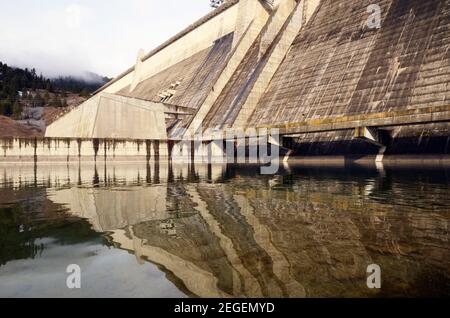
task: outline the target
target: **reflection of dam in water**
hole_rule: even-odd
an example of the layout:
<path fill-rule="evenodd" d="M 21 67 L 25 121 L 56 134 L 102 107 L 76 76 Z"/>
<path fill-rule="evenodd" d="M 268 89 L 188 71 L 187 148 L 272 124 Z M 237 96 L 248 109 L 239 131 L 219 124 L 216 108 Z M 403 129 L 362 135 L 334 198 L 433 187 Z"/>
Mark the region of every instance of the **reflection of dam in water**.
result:
<path fill-rule="evenodd" d="M 47 190 L 47 197 L 55 203 L 68 207 L 71 213 L 89 220 L 95 230 L 99 232 L 105 232 L 123 228 L 130 225 L 134 225 L 144 221 L 158 219 L 163 219 L 167 218 L 167 213 L 165 205 L 166 195 L 166 186 L 156 186 L 152 187 L 134 187 L 121 189 L 89 188 L 74 188 L 59 190 Z"/>
<path fill-rule="evenodd" d="M 2 183 L 14 182 L 19 186 L 35 179 L 38 184 L 48 182 L 47 197 L 69 209 L 70 213 L 89 220 L 96 232 L 110 232 L 109 237 L 116 246 L 134 253 L 139 262 L 146 260 L 159 265 L 179 288 L 189 294 L 205 297 L 249 297 L 360 296 L 420 294 L 429 290 L 448 291 L 450 257 L 448 232 L 449 224 L 448 212 L 450 204 L 447 198 L 449 175 L 447 170 L 419 172 L 414 170 L 394 171 L 387 170 L 380 174 L 375 170 L 307 169 L 294 167 L 278 176 L 254 176 L 252 167 L 194 166 L 100 166 L 91 170 L 64 166 L 32 169 L 19 180 L 7 171 L 0 172 Z M 374 262 L 383 268 L 383 290 L 376 292 L 366 288 L 366 267 Z M 433 195 L 425 195 L 430 188 Z"/>
<path fill-rule="evenodd" d="M 225 171 L 223 165 L 196 165 L 194 170 L 192 165 L 175 165 L 161 164 L 158 162 L 132 162 L 130 163 L 112 163 L 104 164 L 84 163 L 60 164 L 62 163 L 48 164 L 19 163 L 15 164 L 0 164 L 0 187 L 10 186 L 15 188 L 19 188 L 29 186 L 40 186 L 60 188 L 65 186 L 69 187 L 76 186 L 94 186 L 96 187 L 114 185 L 166 184 L 172 180 L 178 178 L 193 180 L 197 178 L 207 178 L 212 180 L 216 180 L 222 177 L 222 173 Z"/>

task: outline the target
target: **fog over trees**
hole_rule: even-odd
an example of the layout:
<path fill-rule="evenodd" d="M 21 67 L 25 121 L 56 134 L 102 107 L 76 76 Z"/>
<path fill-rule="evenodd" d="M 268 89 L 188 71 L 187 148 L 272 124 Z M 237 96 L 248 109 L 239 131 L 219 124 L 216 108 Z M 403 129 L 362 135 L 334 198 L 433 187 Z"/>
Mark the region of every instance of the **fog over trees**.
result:
<path fill-rule="evenodd" d="M 77 78 L 70 76 L 63 76 L 52 79 L 46 78 L 41 74 L 37 74 L 36 70 L 27 68 L 23 69 L 12 67 L 0 62 L 0 115 L 12 117 L 19 117 L 24 103 L 33 107 L 53 106 L 54 107 L 65 107 L 67 104 L 66 98 L 67 92 L 78 94 L 81 96 L 88 96 L 111 79 L 88 72 L 86 78 Z M 50 92 L 53 97 L 50 99 Z"/>

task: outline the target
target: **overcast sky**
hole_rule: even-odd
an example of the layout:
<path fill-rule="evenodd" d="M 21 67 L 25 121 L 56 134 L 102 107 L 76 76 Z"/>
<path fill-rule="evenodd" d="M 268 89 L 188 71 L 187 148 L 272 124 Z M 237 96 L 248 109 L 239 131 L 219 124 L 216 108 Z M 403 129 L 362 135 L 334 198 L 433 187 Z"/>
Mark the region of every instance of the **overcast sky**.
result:
<path fill-rule="evenodd" d="M 135 63 L 139 49 L 149 50 L 157 46 L 210 11 L 209 0 L 13 0 L 0 0 L 0 61 L 20 67 L 34 67 L 48 77 L 59 75 L 76 75 L 85 71 L 91 71 L 105 76 L 114 77 Z"/>

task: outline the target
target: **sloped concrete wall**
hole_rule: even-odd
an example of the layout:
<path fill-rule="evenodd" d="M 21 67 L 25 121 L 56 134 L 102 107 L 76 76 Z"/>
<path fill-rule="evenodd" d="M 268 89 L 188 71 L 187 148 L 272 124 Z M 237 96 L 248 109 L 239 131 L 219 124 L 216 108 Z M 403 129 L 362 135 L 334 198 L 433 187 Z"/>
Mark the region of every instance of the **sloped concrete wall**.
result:
<path fill-rule="evenodd" d="M 266 9 L 259 1 L 251 0 L 241 0 L 239 3 L 238 25 L 240 26 L 239 31 L 246 26 L 241 36 L 235 35 L 235 40 L 238 39 L 235 43 L 234 49 L 221 74 L 215 83 L 213 89 L 199 108 L 193 118 L 188 129 L 191 135 L 197 131 L 203 124 L 206 117 L 216 102 L 234 74 L 245 58 L 249 50 L 252 46 L 270 17 L 270 13 Z"/>
<path fill-rule="evenodd" d="M 230 33 L 215 41 L 212 46 L 195 54 L 139 83 L 134 90 L 130 91 L 130 86 L 126 86 L 117 93 L 119 95 L 134 97 L 157 102 L 161 101 L 161 94 L 170 90 L 172 95 L 166 102 L 172 104 L 196 109 L 210 92 L 225 64 L 232 48 L 234 33 Z M 174 83 L 178 84 L 175 89 L 171 89 Z"/>
<path fill-rule="evenodd" d="M 47 128 L 45 136 L 49 138 L 86 138 L 119 139 L 166 140 L 167 136 L 165 122 L 164 105 L 131 98 L 104 93 L 100 93 L 56 121 Z"/>
<path fill-rule="evenodd" d="M 445 0 L 417 0 L 413 1 L 385 0 L 377 2 L 381 6 L 382 20 L 380 29 L 371 29 L 365 26 L 370 15 L 366 9 L 373 2 L 369 0 L 323 0 L 318 13 L 309 26 L 297 36 L 286 58 L 278 70 L 249 124 L 254 125 L 296 122 L 329 116 L 372 113 L 417 107 L 442 106 L 450 103 L 448 76 L 450 65 L 448 43 L 450 36 L 448 25 L 450 14 L 450 3 Z"/>
<path fill-rule="evenodd" d="M 449 40 L 450 2 L 446 0 L 382 0 L 377 2 L 381 9 L 382 19 L 380 29 L 367 27 L 367 21 L 370 15 L 366 9 L 374 2 L 369 0 L 323 0 L 316 14 L 305 29 L 299 33 L 285 59 L 275 74 L 264 95 L 247 123 L 248 127 L 301 122 L 318 119 L 330 119 L 337 116 L 360 115 L 421 108 L 449 106 L 450 102 L 450 59 L 448 46 Z M 440 124 L 390 128 L 392 139 L 385 154 L 449 154 L 449 124 Z M 296 138 L 298 155 L 314 155 L 374 154 L 379 150 L 359 140 L 353 140 L 353 131 L 302 135 Z"/>
<path fill-rule="evenodd" d="M 165 120 L 164 107 L 162 104 L 152 103 L 135 99 L 131 99 L 123 97 L 112 96 L 101 96 L 100 99 L 96 121 L 92 138 L 133 139 L 140 139 L 163 140 L 167 139 Z"/>
<path fill-rule="evenodd" d="M 91 98 L 82 104 L 63 116 L 47 127 L 45 135 L 47 137 L 70 138 L 68 137 L 88 138 L 92 137 L 94 128 L 96 115 L 97 115 L 99 98 Z"/>
<path fill-rule="evenodd" d="M 235 31 L 238 14 L 238 10 L 237 1 L 231 1 L 232 5 L 211 19 L 192 30 L 188 33 L 169 44 L 159 51 L 144 61 L 141 72 L 140 81 L 145 80 L 177 63 L 178 63 L 203 50 L 208 48 L 218 39 L 226 35 Z M 111 85 L 105 88 L 104 92 L 115 93 L 127 86 L 130 85 L 136 75 L 133 68 L 127 74 L 119 79 Z"/>
<path fill-rule="evenodd" d="M 303 0 L 298 2 L 291 0 L 278 0 L 270 17 L 256 40 L 248 51 L 246 55 L 206 117 L 203 124 L 203 128 L 210 128 L 245 127 L 249 118 L 268 86 L 274 74 L 286 55 L 293 41 L 301 29 L 307 22 L 308 16 L 305 12 L 307 4 L 309 10 L 316 9 L 312 2 Z"/>

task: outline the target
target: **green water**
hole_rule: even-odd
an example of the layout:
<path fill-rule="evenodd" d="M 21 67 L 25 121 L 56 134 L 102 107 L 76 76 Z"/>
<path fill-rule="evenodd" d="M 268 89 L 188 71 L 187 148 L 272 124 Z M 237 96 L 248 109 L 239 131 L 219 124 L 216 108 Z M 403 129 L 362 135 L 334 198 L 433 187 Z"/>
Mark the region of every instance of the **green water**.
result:
<path fill-rule="evenodd" d="M 0 165 L 0 297 L 311 297 L 414 297 L 449 296 L 450 292 L 450 168 L 401 167 L 336 167 L 286 166 L 275 176 L 261 176 L 256 166 L 171 166 L 152 164 L 81 165 Z M 366 267 L 371 264 L 380 265 L 382 285 L 380 289 L 368 289 Z M 77 264 L 81 269 L 81 289 L 69 289 L 66 284 L 69 264 Z"/>

